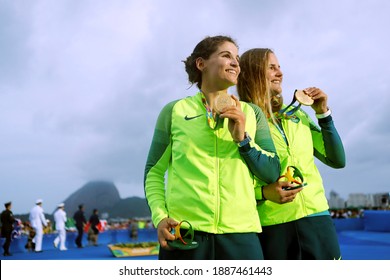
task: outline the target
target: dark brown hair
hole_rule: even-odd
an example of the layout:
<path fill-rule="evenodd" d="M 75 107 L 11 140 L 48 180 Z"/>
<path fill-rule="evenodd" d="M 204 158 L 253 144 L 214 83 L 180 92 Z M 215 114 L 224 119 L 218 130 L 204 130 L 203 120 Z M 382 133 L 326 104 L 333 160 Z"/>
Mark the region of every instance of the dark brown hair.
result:
<path fill-rule="evenodd" d="M 231 42 L 238 47 L 237 43 L 229 36 L 223 36 L 215 36 L 211 37 L 209 36 L 205 38 L 197 44 L 193 51 L 191 55 L 187 57 L 187 59 L 183 61 L 185 65 L 185 69 L 188 75 L 188 78 L 191 85 L 196 84 L 199 89 L 201 89 L 202 83 L 202 72 L 197 68 L 196 64 L 196 60 L 199 58 L 208 59 L 218 48 L 222 43 L 227 42 Z"/>

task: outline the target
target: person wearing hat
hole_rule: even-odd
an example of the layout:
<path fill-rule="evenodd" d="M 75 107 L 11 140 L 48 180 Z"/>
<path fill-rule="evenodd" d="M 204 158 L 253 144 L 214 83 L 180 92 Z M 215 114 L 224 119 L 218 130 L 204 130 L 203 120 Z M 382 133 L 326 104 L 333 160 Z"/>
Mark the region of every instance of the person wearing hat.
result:
<path fill-rule="evenodd" d="M 67 249 L 65 245 L 66 239 L 66 233 L 65 224 L 67 219 L 66 214 L 64 210 L 64 203 L 60 203 L 57 207 L 57 209 L 54 214 L 55 227 L 57 231 L 57 237 L 55 238 L 53 243 L 56 248 L 60 245 L 59 248 L 62 251 L 68 250 Z"/>
<path fill-rule="evenodd" d="M 29 217 L 30 223 L 34 230 L 35 230 L 36 234 L 33 240 L 35 244 L 35 252 L 40 253 L 38 252 L 42 252 L 43 227 L 43 226 L 47 227 L 47 224 L 42 206 L 43 201 L 42 199 L 38 199 L 37 201 L 36 199 L 36 205 L 31 209 Z"/>
<path fill-rule="evenodd" d="M 5 238 L 5 242 L 3 245 L 4 252 L 3 255 L 6 256 L 11 256 L 11 254 L 9 251 L 10 246 L 11 242 L 11 236 L 13 229 L 13 225 L 15 221 L 15 219 L 11 210 L 12 204 L 11 202 L 4 203 L 5 209 L 1 214 L 1 225 L 2 223 L 1 232 L 1 236 Z"/>

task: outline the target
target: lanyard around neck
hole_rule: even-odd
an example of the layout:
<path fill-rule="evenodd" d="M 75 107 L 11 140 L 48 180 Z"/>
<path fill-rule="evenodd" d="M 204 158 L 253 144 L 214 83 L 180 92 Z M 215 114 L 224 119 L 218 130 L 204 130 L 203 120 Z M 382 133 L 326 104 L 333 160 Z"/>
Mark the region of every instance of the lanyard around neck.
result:
<path fill-rule="evenodd" d="M 205 96 L 203 92 L 201 90 L 201 96 L 202 102 L 206 109 L 206 117 L 209 127 L 214 130 L 217 128 L 219 121 L 220 120 L 218 113 L 214 119 L 212 109 L 209 105 Z"/>
<path fill-rule="evenodd" d="M 300 102 L 295 108 L 293 105 L 296 100 L 295 97 L 294 97 L 291 103 L 283 109 L 279 111 L 274 113 L 275 118 L 280 119 L 289 119 L 293 118 L 294 113 L 299 110 L 299 109 L 301 106 Z M 292 106 L 293 108 L 291 109 L 290 109 Z M 288 110 L 289 109 L 291 110 Z"/>

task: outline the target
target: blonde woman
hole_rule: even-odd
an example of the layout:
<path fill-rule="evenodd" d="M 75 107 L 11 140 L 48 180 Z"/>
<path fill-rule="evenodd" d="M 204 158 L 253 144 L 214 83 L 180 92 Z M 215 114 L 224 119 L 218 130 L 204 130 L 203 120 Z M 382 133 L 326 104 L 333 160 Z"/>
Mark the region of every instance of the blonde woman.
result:
<path fill-rule="evenodd" d="M 307 185 L 294 190 L 285 189 L 294 186 L 290 183 L 277 181 L 272 184 L 259 180 L 257 190 L 258 210 L 263 232 L 259 235 L 263 250 L 265 259 L 337 259 L 341 258 L 340 250 L 335 229 L 328 210 L 328 205 L 321 176 L 316 166 L 314 158 L 333 168 L 343 168 L 345 164 L 345 155 L 343 145 L 332 119 L 331 111 L 328 107 L 328 97 L 321 89 L 314 87 L 309 87 L 303 90 L 304 98 L 311 100 L 311 108 L 315 111 L 318 121 L 318 126 L 310 118 L 300 107 L 289 107 L 283 103 L 282 88 L 283 74 L 276 55 L 271 49 L 265 48 L 250 49 L 242 54 L 240 62 L 241 70 L 237 86 L 237 90 L 241 100 L 253 103 L 261 107 L 267 116 L 272 138 L 274 142 L 281 164 L 281 175 L 293 166 L 300 171 Z"/>

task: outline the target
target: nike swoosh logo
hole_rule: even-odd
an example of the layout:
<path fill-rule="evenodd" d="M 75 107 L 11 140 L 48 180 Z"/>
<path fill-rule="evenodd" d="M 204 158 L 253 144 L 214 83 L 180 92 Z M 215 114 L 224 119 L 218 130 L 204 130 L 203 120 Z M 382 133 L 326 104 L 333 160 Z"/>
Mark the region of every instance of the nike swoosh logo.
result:
<path fill-rule="evenodd" d="M 203 115 L 204 114 L 202 114 L 192 117 L 188 117 L 188 115 L 187 115 L 183 118 L 186 120 L 191 120 L 199 117 Z"/>

